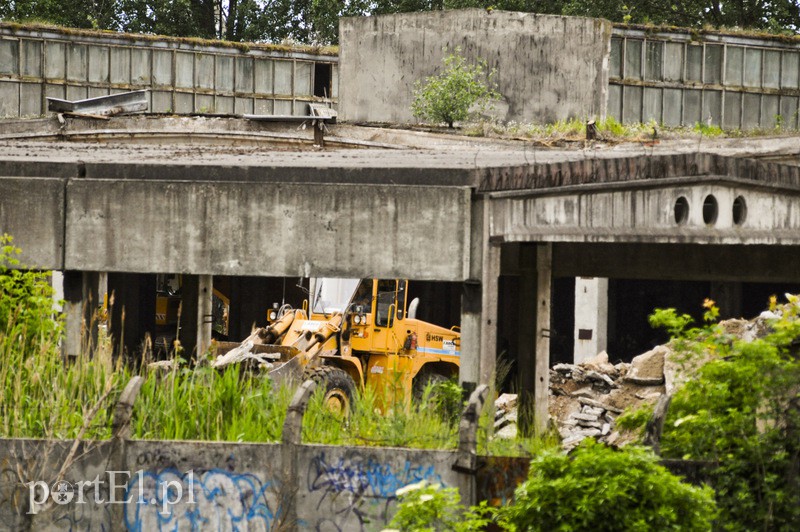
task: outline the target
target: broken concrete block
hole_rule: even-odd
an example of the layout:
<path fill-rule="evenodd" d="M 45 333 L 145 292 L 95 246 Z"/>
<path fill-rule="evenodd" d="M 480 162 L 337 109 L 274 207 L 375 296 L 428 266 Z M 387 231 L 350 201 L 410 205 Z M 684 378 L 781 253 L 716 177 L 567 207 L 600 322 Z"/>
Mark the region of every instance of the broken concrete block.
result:
<path fill-rule="evenodd" d="M 613 388 L 617 387 L 616 383 L 607 375 L 596 371 L 591 370 L 585 373 L 586 379 L 596 382 L 603 383 Z"/>
<path fill-rule="evenodd" d="M 586 414 L 598 416 L 602 415 L 606 409 L 589 406 L 584 405 L 581 410 L 581 413 Z"/>
<path fill-rule="evenodd" d="M 634 358 L 629 371 L 624 379 L 635 384 L 656 385 L 663 383 L 665 358 L 671 351 L 668 347 L 662 345 Z"/>
<path fill-rule="evenodd" d="M 570 415 L 570 419 L 575 419 L 581 421 L 596 421 L 600 418 L 596 415 L 579 413 L 574 413 Z"/>
<path fill-rule="evenodd" d="M 584 405 L 603 409 L 617 414 L 621 414 L 622 410 L 611 406 L 607 404 L 593 399 L 588 397 L 579 397 L 578 401 L 582 405 Z"/>

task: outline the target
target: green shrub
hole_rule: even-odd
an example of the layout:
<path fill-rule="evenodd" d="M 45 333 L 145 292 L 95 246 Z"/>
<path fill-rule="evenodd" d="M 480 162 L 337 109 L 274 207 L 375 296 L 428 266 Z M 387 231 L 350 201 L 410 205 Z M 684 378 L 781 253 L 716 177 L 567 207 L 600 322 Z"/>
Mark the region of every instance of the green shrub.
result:
<path fill-rule="evenodd" d="M 570 456 L 553 452 L 544 453 L 531 462 L 529 479 L 516 489 L 514 503 L 501 512 L 515 530 L 542 531 L 566 530 L 627 531 L 676 530 L 710 530 L 715 513 L 712 490 L 708 487 L 698 488 L 685 483 L 657 463 L 657 457 L 644 449 L 630 448 L 616 450 L 586 439 Z"/>
<path fill-rule="evenodd" d="M 17 257 L 22 251 L 13 245 L 13 238 L 9 235 L 5 234 L 0 237 L 0 332 L 17 337 L 21 343 L 28 345 L 36 338 L 49 338 L 60 334 L 60 323 L 54 318 L 53 303 L 53 291 L 49 281 L 49 273 L 23 269 Z"/>
<path fill-rule="evenodd" d="M 678 332 L 677 355 L 687 361 L 713 353 L 714 357 L 696 371 L 693 377 L 674 396 L 665 424 L 661 445 L 664 457 L 710 461 L 709 479 L 716 491 L 716 500 L 720 509 L 719 528 L 726 530 L 800 530 L 800 381 L 800 362 L 797 357 L 797 340 L 800 336 L 799 302 L 793 297 L 789 304 L 778 310 L 773 297 L 770 307 L 780 317 L 770 320 L 771 333 L 751 342 L 734 340 L 718 325 Z M 712 314 L 715 308 L 711 302 L 707 307 Z"/>
<path fill-rule="evenodd" d="M 440 74 L 426 78 L 424 83 L 419 82 L 415 83 L 414 98 L 412 105 L 412 113 L 416 117 L 436 123 L 446 123 L 451 129 L 455 122 L 460 122 L 469 118 L 471 109 L 481 112 L 487 109 L 490 101 L 500 97 L 494 90 L 494 70 L 487 73 L 485 60 L 469 65 L 466 59 L 460 55 L 460 48 L 456 48 L 455 53 L 447 55 L 444 59 L 444 71 Z"/>
<path fill-rule="evenodd" d="M 399 502 L 397 511 L 389 525 L 394 529 L 403 532 L 476 532 L 486 530 L 496 511 L 488 506 L 485 501 L 477 506 L 466 508 L 460 505 L 460 495 L 457 488 L 445 488 L 437 484 L 430 484 L 423 480 L 419 483 L 411 484 L 397 491 L 397 495 Z"/>

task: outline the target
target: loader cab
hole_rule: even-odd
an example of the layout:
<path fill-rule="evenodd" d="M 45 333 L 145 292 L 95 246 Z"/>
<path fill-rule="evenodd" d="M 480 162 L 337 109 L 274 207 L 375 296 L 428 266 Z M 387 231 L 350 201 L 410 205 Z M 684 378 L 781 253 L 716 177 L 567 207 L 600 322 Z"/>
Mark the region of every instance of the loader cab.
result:
<path fill-rule="evenodd" d="M 403 338 L 399 338 L 392 330 L 398 321 L 405 319 L 406 305 L 407 281 L 394 279 L 363 279 L 356 290 L 349 306 L 349 318 L 352 329 L 352 346 L 354 350 L 376 352 L 395 352 L 402 348 Z"/>

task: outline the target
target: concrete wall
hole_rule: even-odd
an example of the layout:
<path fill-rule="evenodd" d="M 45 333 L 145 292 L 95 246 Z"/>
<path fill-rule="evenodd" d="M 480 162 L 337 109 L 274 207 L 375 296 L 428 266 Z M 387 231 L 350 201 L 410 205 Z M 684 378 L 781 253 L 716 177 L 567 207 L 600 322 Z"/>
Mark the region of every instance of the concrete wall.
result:
<path fill-rule="evenodd" d="M 22 261 L 32 267 L 61 270 L 152 273 L 167 272 L 220 275 L 364 277 L 410 278 L 422 280 L 462 281 L 468 274 L 470 213 L 470 190 L 466 187 L 405 186 L 395 185 L 273 183 L 87 179 L 0 178 L 0 231 L 15 235 L 17 245 L 25 250 Z"/>
<path fill-rule="evenodd" d="M 407 122 L 414 120 L 410 110 L 414 82 L 441 71 L 444 47 L 451 51 L 458 46 L 469 60 L 486 59 L 489 68 L 497 68 L 498 91 L 506 101 L 498 107 L 501 119 L 525 122 L 546 122 L 573 117 L 605 116 L 608 47 L 611 30 L 611 23 L 598 19 L 548 16 L 532 14 L 471 9 L 344 19 L 340 20 L 341 118 L 350 121 Z"/>
<path fill-rule="evenodd" d="M 308 115 L 306 103 L 317 100 L 336 102 L 338 95 L 337 56 L 309 49 L 286 50 L 262 45 L 235 46 L 221 42 L 129 35 L 0 24 L 0 117 L 22 117 L 46 114 L 46 97 L 77 100 L 133 90 L 149 88 L 151 112 Z M 331 77 L 325 98 L 314 98 L 315 78 L 317 74 Z M 316 65 L 326 65 L 318 73 Z"/>
<path fill-rule="evenodd" d="M 388 186 L 384 185 L 291 184 L 217 183 L 99 180 L 77 179 L 68 183 L 66 203 L 65 269 L 103 271 L 170 272 L 223 275 L 355 277 L 405 277 L 426 280 L 462 280 L 469 243 L 468 238 L 470 193 L 466 188 Z M 87 252 L 86 242 L 93 242 L 92 251 Z"/>
<path fill-rule="evenodd" d="M 0 448 L 0 520 L 7 529 L 47 531 L 56 530 L 127 530 L 131 531 L 207 529 L 212 530 L 264 530 L 289 529 L 287 517 L 301 530 L 375 530 L 387 525 L 394 512 L 397 489 L 423 479 L 466 490 L 470 475 L 452 471 L 456 452 L 304 445 L 299 448 L 297 459 L 298 484 L 295 496 L 287 496 L 283 479 L 284 449 L 281 444 L 245 444 L 163 441 L 130 441 L 122 445 L 113 441 L 80 445 L 77 459 L 63 478 L 73 486 L 99 477 L 104 483 L 98 487 L 99 503 L 95 502 L 94 485 L 81 485 L 67 504 L 52 504 L 49 510 L 31 515 L 29 488 L 21 483 L 41 480 L 52 486 L 60 465 L 67 456 L 73 440 L 1 440 Z M 118 471 L 113 482 L 118 486 L 112 504 L 108 471 Z M 175 499 L 180 488 L 182 497 L 176 505 L 165 504 L 164 485 L 169 487 L 168 500 Z"/>
<path fill-rule="evenodd" d="M 526 473 L 511 469 L 518 461 L 496 457 L 480 465 L 476 456 L 477 419 L 488 389 L 473 394 L 461 420 L 458 450 L 446 451 L 364 447 L 350 447 L 301 444 L 302 418 L 314 384 L 310 381 L 302 385 L 288 410 L 280 444 L 240 444 L 236 443 L 128 440 L 127 436 L 135 393 L 130 393 L 142 380 L 136 376 L 123 392 L 114 413 L 114 438 L 100 442 L 80 442 L 71 455 L 72 440 L 0 440 L 0 524 L 11 530 L 119 530 L 140 531 L 163 530 L 298 530 L 343 531 L 381 530 L 389 523 L 396 507 L 396 491 L 402 487 L 423 480 L 459 489 L 464 504 L 475 504 L 478 493 L 489 500 L 503 500 Z M 55 486 L 59 480 L 68 483 L 68 490 L 58 490 Z"/>
<path fill-rule="evenodd" d="M 783 127 L 798 128 L 798 98 L 800 94 L 800 44 L 784 39 L 769 39 L 732 35 L 704 34 L 699 36 L 688 31 L 662 32 L 647 31 L 634 28 L 616 27 L 611 42 L 608 106 L 608 114 L 624 122 L 646 122 L 651 120 L 671 126 L 708 123 L 733 129 L 774 128 L 779 122 Z"/>
<path fill-rule="evenodd" d="M 48 269 L 59 269 L 63 263 L 65 179 L 53 178 L 5 178 L 0 178 L 0 234 L 7 233 L 14 237 L 14 245 L 23 250 L 19 258 L 23 265 Z"/>

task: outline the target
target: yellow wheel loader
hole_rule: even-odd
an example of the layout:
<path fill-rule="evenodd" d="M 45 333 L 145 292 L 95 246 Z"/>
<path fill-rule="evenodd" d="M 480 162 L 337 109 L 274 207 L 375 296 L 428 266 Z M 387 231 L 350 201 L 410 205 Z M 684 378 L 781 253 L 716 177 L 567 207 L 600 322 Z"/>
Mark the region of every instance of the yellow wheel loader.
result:
<path fill-rule="evenodd" d="M 445 380 L 458 375 L 460 360 L 460 333 L 457 327 L 449 329 L 415 319 L 417 299 L 407 305 L 408 280 L 362 279 L 345 305 L 331 305 L 314 301 L 313 289 L 310 308 L 295 309 L 275 304 L 268 312 L 268 326 L 256 330 L 240 344 L 214 360 L 212 366 L 220 368 L 232 364 L 244 363 L 267 371 L 277 385 L 288 381 L 300 382 L 311 377 L 325 392 L 325 402 L 332 411 L 347 412 L 356 389 L 371 387 L 382 405 L 407 403 L 413 395 L 420 396 L 426 385 Z"/>

